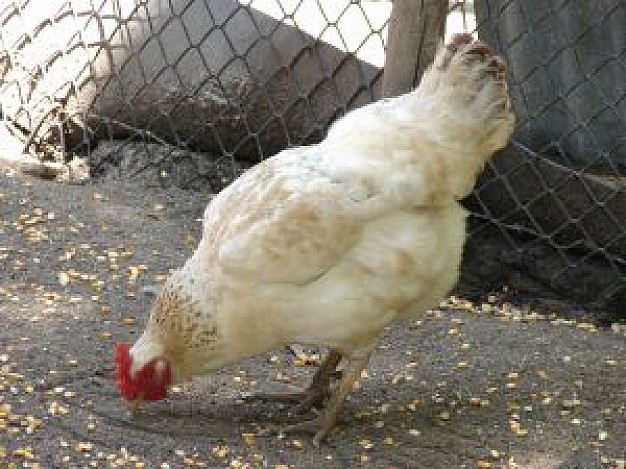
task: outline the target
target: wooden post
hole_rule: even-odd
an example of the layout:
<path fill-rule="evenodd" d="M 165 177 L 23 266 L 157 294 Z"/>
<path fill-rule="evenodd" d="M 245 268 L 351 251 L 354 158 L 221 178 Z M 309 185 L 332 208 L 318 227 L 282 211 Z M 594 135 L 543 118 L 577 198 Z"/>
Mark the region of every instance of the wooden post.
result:
<path fill-rule="evenodd" d="M 390 97 L 405 93 L 417 86 L 425 69 L 432 63 L 438 44 L 443 40 L 445 31 L 446 18 L 448 11 L 448 0 L 394 0 L 389 27 L 386 61 L 383 79 L 383 97 Z"/>

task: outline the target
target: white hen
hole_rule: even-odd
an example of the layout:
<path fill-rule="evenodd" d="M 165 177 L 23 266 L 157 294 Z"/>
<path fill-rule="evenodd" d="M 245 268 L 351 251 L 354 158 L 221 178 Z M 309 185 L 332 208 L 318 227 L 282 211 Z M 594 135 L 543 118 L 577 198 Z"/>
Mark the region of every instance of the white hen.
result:
<path fill-rule="evenodd" d="M 327 346 L 331 350 L 306 393 L 308 404 L 328 395 L 330 381 L 341 358 L 346 360 L 341 379 L 321 417 L 293 428 L 314 428 L 317 442 L 331 431 L 342 403 L 366 364 L 383 329 L 392 322 L 422 314 L 447 294 L 457 280 L 464 241 L 466 212 L 457 201 L 471 192 L 477 176 L 492 153 L 506 144 L 515 123 L 506 87 L 503 61 L 468 35 L 456 35 L 450 44 L 442 48 L 417 89 L 405 95 L 371 104 L 349 113 L 332 126 L 326 139 L 317 145 L 288 149 L 250 169 L 213 199 L 205 211 L 202 240 L 192 257 L 169 280 L 157 300 L 144 333 L 133 346 L 118 345 L 118 379 L 122 395 L 129 400 L 159 399 L 166 395 L 167 387 L 233 362 L 292 342 Z"/>

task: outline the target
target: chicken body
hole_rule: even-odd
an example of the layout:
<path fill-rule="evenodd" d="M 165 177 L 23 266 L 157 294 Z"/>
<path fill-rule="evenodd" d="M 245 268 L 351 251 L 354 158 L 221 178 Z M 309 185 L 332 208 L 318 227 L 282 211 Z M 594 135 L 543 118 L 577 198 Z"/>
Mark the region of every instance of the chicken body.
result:
<path fill-rule="evenodd" d="M 462 36 L 440 51 L 433 66 L 425 74 L 418 89 L 405 95 L 371 104 L 350 113 L 332 126 L 326 139 L 317 145 L 288 149 L 250 169 L 211 201 L 204 214 L 202 239 L 192 257 L 170 277 L 155 304 L 144 333 L 131 350 L 134 371 L 158 357 L 169 362 L 176 383 L 225 365 L 293 342 L 327 346 L 347 360 L 342 379 L 322 417 L 316 421 L 319 440 L 332 428 L 341 403 L 364 367 L 383 329 L 392 322 L 421 315 L 445 296 L 457 280 L 465 236 L 466 213 L 457 200 L 469 194 L 482 167 L 492 153 L 506 144 L 514 123 L 500 59 L 492 57 L 485 45 Z"/>

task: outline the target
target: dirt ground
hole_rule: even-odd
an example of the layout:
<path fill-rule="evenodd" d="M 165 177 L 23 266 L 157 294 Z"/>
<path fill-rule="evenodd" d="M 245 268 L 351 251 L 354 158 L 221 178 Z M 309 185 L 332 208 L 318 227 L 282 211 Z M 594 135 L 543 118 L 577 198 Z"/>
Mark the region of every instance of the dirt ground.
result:
<path fill-rule="evenodd" d="M 390 327 L 360 384 L 344 408 L 339 428 L 321 448 L 313 448 L 308 435 L 253 436 L 263 425 L 297 421 L 285 408 L 273 403 L 243 403 L 240 398 L 243 392 L 303 387 L 315 368 L 299 362 L 289 350 L 279 350 L 221 371 L 173 392 L 169 400 L 149 405 L 132 420 L 119 400 L 112 374 L 112 347 L 119 340 L 134 341 L 146 320 L 154 289 L 171 268 L 180 266 L 198 241 L 199 219 L 209 194 L 142 188 L 114 181 L 74 186 L 34 179 L 6 170 L 0 173 L 0 402 L 0 467 L 81 468 L 85 467 L 174 468 L 197 467 L 340 468 L 447 468 L 624 469 L 626 462 L 626 332 L 622 325 L 604 329 L 502 304 L 495 297 L 493 302 L 477 306 L 458 300 L 424 316 L 421 322 Z"/>

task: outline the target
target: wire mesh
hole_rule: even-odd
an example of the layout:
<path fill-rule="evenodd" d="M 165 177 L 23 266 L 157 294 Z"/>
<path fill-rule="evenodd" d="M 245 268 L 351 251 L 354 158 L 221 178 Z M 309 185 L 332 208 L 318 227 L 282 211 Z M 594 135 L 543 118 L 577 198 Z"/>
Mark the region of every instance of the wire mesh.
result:
<path fill-rule="evenodd" d="M 170 1 L 112 0 L 93 2 L 52 0 L 43 16 L 34 11 L 33 1 L 12 2 L 0 13 L 4 54 L 12 64 L 2 78 L 3 105 L 14 121 L 30 131 L 29 145 L 65 136 L 64 152 L 88 155 L 95 173 L 119 163 L 125 149 L 138 142 L 153 143 L 189 151 L 189 159 L 231 166 L 231 180 L 240 170 L 240 163 L 254 163 L 288 146 L 320 140 L 330 122 L 345 111 L 378 98 L 384 58 L 384 31 L 391 6 L 385 2 L 320 2 L 313 0 L 252 0 L 240 3 L 234 0 L 184 0 Z M 121 142 L 116 152 L 92 152 L 103 139 Z M 161 172 L 169 157 L 162 155 L 139 166 Z M 211 167 L 202 169 L 205 178 L 210 176 Z M 62 133 L 57 130 L 60 123 L 66 127 Z M 186 187 L 194 182 L 181 180 Z"/>
<path fill-rule="evenodd" d="M 515 254 L 508 259 L 511 264 L 526 265 L 527 272 L 572 298 L 584 298 L 619 310 L 626 299 L 626 143 L 624 131 L 626 127 L 626 37 L 619 32 L 626 20 L 626 2 L 613 0 L 594 3 L 583 1 L 483 0 L 475 4 L 477 28 L 480 37 L 491 44 L 507 58 L 509 83 L 518 121 L 514 143 L 493 161 L 472 200 L 477 215 L 487 223 L 477 223 L 472 234 L 477 237 L 483 230 L 496 226 Z M 549 267 L 545 262 L 546 258 L 553 259 Z"/>
<path fill-rule="evenodd" d="M 391 1 L 307 0 L 49 0 L 44 4 L 30 0 L 9 0 L 0 9 L 0 93 L 3 118 L 22 139 L 25 149 L 47 160 L 69 161 L 76 157 L 86 158 L 92 176 L 152 179 L 159 184 L 218 191 L 249 166 L 287 146 L 319 142 L 332 121 L 349 110 L 379 98 Z M 503 248 L 498 261 L 514 272 L 522 271 L 562 293 L 575 286 L 581 299 L 626 298 L 626 183 L 626 36 L 626 8 L 624 0 L 585 1 L 480 0 L 451 2 L 448 32 L 474 31 L 508 59 L 510 87 L 519 124 L 513 144 L 490 164 L 468 204 L 474 215 L 469 239 Z M 480 258 L 484 253 L 469 245 L 469 257 Z M 470 268 L 478 272 L 483 268 L 474 262 Z M 481 282 L 493 273 L 485 269 Z"/>

